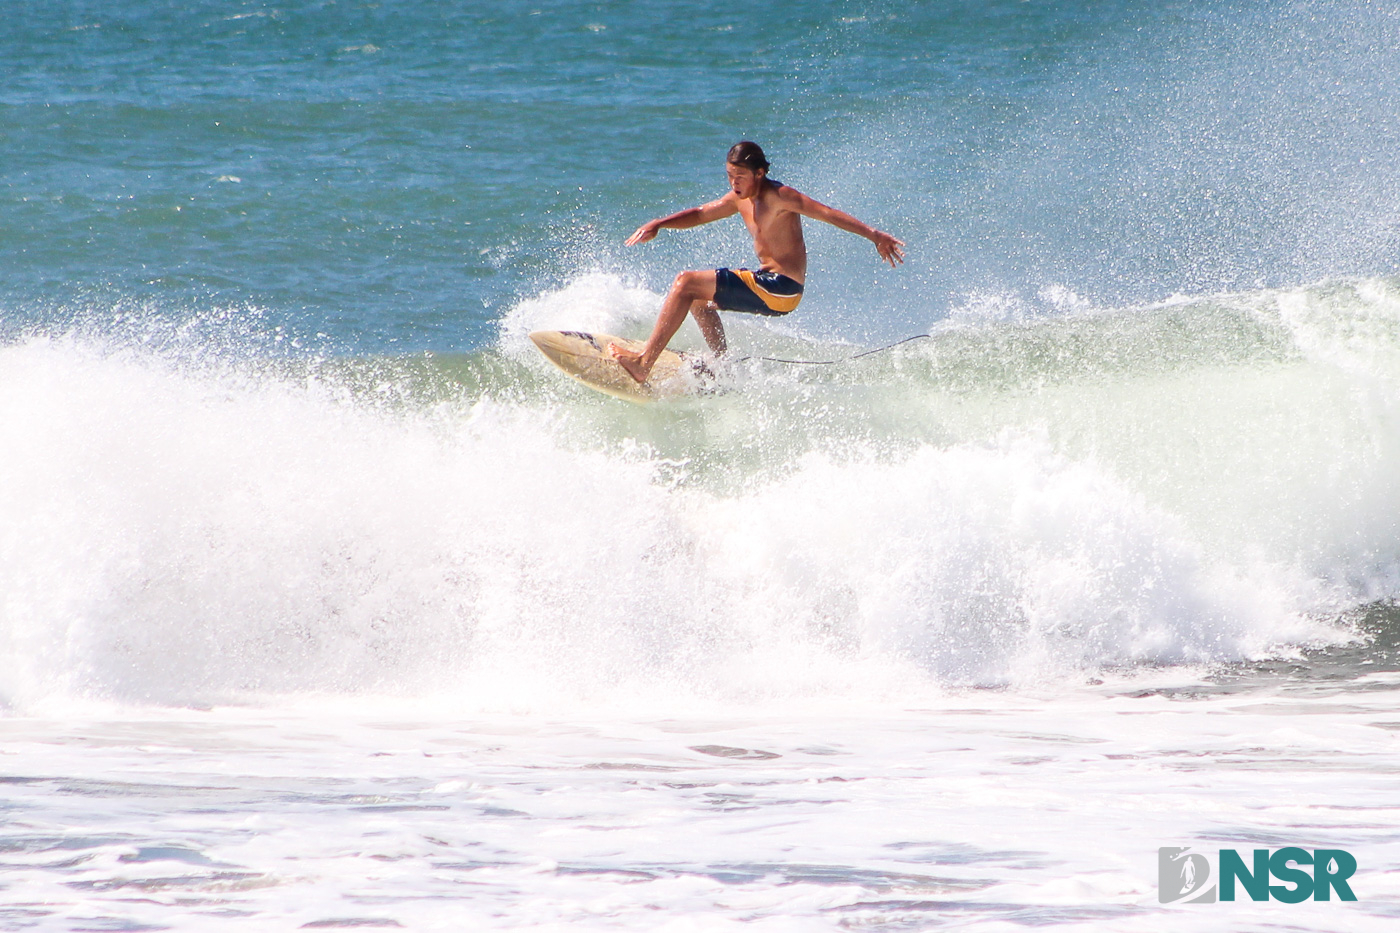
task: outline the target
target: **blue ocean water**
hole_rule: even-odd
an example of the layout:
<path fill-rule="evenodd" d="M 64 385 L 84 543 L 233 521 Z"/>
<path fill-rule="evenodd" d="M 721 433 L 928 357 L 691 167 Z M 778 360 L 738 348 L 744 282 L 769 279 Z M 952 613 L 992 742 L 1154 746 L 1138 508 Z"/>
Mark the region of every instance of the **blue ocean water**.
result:
<path fill-rule="evenodd" d="M 723 153 L 734 140 L 753 137 L 769 149 L 776 177 L 897 233 L 910 244 L 910 265 L 899 276 L 879 276 L 863 242 L 814 230 L 812 326 L 855 341 L 921 331 L 975 294 L 1036 297 L 1053 288 L 1108 305 L 1393 271 L 1396 249 L 1396 12 L 1378 4 L 1016 3 L 786 3 L 751 13 L 709 3 L 392 4 L 171 2 L 22 4 L 9 10 L 1 42 L 0 294 L 7 330 L 51 327 L 67 313 L 135 304 L 174 321 L 215 307 L 253 308 L 307 338 L 323 332 L 336 353 L 474 349 L 492 342 L 495 322 L 518 300 L 598 268 L 662 291 L 677 267 L 744 263 L 749 247 L 734 225 L 628 252 L 619 243 L 643 220 L 711 198 L 723 188 Z"/>

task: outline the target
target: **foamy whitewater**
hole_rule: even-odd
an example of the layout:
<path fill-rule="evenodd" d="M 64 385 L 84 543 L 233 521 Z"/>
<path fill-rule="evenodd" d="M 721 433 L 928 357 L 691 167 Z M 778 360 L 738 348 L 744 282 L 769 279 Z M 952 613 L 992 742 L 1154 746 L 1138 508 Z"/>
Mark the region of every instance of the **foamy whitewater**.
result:
<path fill-rule="evenodd" d="M 1374 280 L 989 323 L 972 307 L 920 340 L 841 367 L 736 362 L 717 395 L 643 408 L 592 395 L 555 375 L 520 335 L 581 309 L 588 327 L 635 331 L 658 298 L 594 274 L 517 305 L 497 346 L 469 357 L 244 362 L 68 336 L 25 339 L 0 350 L 0 447 L 13 452 L 0 466 L 8 809 L 5 922 L 13 929 L 401 926 L 412 928 L 793 929 L 1027 925 L 1154 930 L 1287 923 L 1322 929 L 1386 929 L 1394 920 L 1395 653 L 1397 470 L 1400 288 Z M 1361 861 L 1357 903 L 1159 909 L 1154 878 L 1158 845 L 1344 847 Z M 850 350 L 751 327 L 734 335 L 763 355 L 838 358 Z"/>
<path fill-rule="evenodd" d="M 586 5 L 468 10 L 206 3 L 25 10 L 0 39 L 0 155 L 0 590 L 0 930 L 839 930 L 1390 931 L 1400 918 L 1400 282 L 1395 269 L 1397 18 L 1365 3 L 1206 10 L 1183 6 L 793 4 L 784 35 L 749 28 L 731 6 L 653 2 L 615 10 Z M 906 238 L 909 264 L 883 270 L 868 243 L 809 223 L 810 293 L 790 319 L 726 318 L 731 347 L 713 393 L 640 407 L 592 393 L 551 368 L 525 336 L 546 327 L 645 335 L 676 269 L 748 261 L 749 244 L 737 222 L 677 233 L 628 252 L 618 245 L 638 222 L 718 195 L 725 146 L 762 135 L 779 177 Z M 1160 903 L 1158 848 L 1344 850 L 1356 857 L 1355 901 Z M 674 343 L 702 347 L 689 322 Z"/>

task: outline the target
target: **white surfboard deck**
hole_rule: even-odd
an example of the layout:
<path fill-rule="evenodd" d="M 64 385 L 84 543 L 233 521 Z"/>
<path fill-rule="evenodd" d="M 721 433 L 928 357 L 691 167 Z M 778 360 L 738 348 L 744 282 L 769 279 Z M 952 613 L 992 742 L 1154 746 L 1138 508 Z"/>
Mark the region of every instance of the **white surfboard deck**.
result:
<path fill-rule="evenodd" d="M 527 336 L 554 365 L 589 388 L 617 398 L 639 403 L 696 394 L 710 389 L 712 378 L 699 358 L 664 349 L 645 383 L 638 383 L 608 352 L 609 343 L 637 352 L 643 346 L 642 342 L 607 334 L 572 331 L 534 331 Z"/>

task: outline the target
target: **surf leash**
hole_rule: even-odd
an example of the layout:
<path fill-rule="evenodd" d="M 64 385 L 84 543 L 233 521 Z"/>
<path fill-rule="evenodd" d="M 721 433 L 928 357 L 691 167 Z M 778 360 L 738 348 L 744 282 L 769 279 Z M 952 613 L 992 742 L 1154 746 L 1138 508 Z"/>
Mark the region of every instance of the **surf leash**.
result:
<path fill-rule="evenodd" d="M 740 363 L 753 360 L 795 365 L 834 365 L 846 363 L 868 356 L 884 352 L 913 341 L 931 337 L 931 334 L 918 334 L 885 346 L 860 352 L 845 358 L 834 360 L 801 360 L 770 357 L 745 357 L 735 361 Z"/>

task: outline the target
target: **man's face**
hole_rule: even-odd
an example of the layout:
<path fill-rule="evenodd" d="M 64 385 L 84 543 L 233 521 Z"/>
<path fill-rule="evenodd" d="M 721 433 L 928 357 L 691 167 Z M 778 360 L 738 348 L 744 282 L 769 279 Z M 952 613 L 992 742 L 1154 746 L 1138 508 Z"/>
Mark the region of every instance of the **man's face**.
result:
<path fill-rule="evenodd" d="M 726 167 L 729 183 L 732 191 L 741 199 L 750 199 L 758 193 L 762 179 L 766 174 L 766 169 L 761 169 L 756 172 L 748 168 L 727 162 Z"/>

